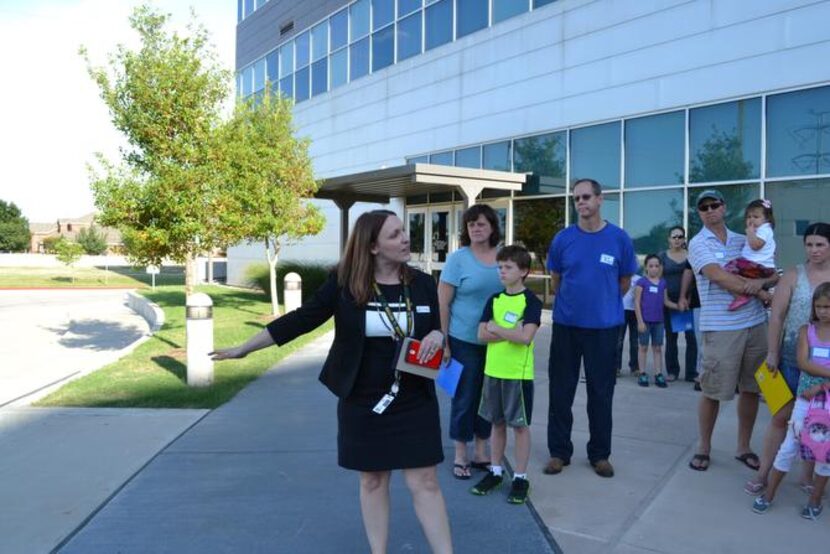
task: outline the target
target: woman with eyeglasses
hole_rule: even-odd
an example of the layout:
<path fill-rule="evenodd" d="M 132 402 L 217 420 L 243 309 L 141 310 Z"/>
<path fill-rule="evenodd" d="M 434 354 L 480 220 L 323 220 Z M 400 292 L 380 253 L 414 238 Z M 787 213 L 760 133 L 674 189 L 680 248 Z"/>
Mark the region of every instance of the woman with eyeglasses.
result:
<path fill-rule="evenodd" d="M 680 302 L 682 278 L 687 261 L 686 239 L 684 227 L 678 225 L 671 228 L 668 235 L 668 249 L 663 251 L 658 255 L 663 265 L 663 277 L 667 284 L 667 291 L 669 299 L 673 302 Z M 678 354 L 678 335 L 681 330 L 676 330 L 672 328 L 671 318 L 673 310 L 665 308 L 664 320 L 666 337 L 665 364 L 669 382 L 676 381 L 680 373 Z M 697 344 L 694 329 L 684 330 L 686 342 L 685 363 L 685 380 L 692 383 L 697 375 Z M 686 307 L 685 301 L 681 306 Z"/>

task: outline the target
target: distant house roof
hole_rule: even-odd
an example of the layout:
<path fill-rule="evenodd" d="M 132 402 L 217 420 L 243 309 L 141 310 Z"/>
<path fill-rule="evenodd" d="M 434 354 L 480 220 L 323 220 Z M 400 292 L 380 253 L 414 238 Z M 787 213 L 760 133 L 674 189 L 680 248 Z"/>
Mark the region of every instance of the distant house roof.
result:
<path fill-rule="evenodd" d="M 29 223 L 29 227 L 30 233 L 35 234 L 44 234 L 57 233 L 57 223 Z"/>

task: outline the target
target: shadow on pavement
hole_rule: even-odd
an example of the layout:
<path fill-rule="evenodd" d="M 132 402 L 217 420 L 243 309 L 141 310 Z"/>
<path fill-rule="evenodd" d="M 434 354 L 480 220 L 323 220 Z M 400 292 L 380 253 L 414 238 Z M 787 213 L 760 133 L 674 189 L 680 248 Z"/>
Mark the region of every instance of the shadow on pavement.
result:
<path fill-rule="evenodd" d="M 71 321 L 66 326 L 45 328 L 61 337 L 58 342 L 64 347 L 94 350 L 99 351 L 123 349 L 144 336 L 144 331 L 133 326 L 115 322 L 93 319 Z"/>

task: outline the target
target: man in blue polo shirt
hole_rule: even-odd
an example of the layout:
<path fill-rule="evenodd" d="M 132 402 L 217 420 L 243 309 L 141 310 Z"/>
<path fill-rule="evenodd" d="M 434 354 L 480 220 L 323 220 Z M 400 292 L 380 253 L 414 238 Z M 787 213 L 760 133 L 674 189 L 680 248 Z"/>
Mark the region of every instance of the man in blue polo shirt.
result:
<path fill-rule="evenodd" d="M 699 444 L 689 466 L 696 471 L 707 471 L 710 462 L 711 440 L 721 401 L 730 401 L 738 388 L 738 442 L 735 458 L 751 469 L 757 470 L 760 464 L 758 456 L 750 450 L 750 441 L 759 405 L 759 388 L 753 374 L 764 360 L 767 352 L 767 319 L 764 307 L 758 298 L 768 300 L 772 297 L 763 288 L 771 286 L 778 280 L 777 275 L 763 280 L 745 279 L 722 269 L 728 262 L 739 257 L 746 240 L 745 236 L 731 231 L 726 227 L 725 218 L 727 208 L 724 198 L 717 189 L 703 190 L 697 197 L 696 207 L 704 228 L 689 242 L 689 261 L 694 271 L 701 304 L 700 327 L 702 332 L 703 360 L 700 382 L 702 393 L 698 406 L 699 428 Z M 734 294 L 745 294 L 755 296 L 749 303 L 733 311 L 728 310 Z"/>
<path fill-rule="evenodd" d="M 549 249 L 547 260 L 554 297 L 553 322 L 549 364 L 549 399 L 548 444 L 550 459 L 543 471 L 547 474 L 558 474 L 569 464 L 573 451 L 571 433 L 573 420 L 572 407 L 580 372 L 580 365 L 584 362 L 588 401 L 587 406 L 590 436 L 587 446 L 588 459 L 597 474 L 603 477 L 613 477 L 614 471 L 610 462 L 612 425 L 612 403 L 616 378 L 615 357 L 619 328 L 624 322 L 622 299 L 637 268 L 632 241 L 625 231 L 601 218 L 602 193 L 600 184 L 592 179 L 578 179 L 572 189 L 578 220 L 555 236 Z"/>

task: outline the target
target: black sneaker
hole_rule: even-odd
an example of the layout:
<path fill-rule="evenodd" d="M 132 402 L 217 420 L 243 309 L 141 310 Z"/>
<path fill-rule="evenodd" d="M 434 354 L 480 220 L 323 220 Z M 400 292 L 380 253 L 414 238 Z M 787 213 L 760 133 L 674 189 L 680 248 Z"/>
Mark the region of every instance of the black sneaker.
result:
<path fill-rule="evenodd" d="M 513 504 L 523 504 L 527 499 L 529 493 L 530 485 L 528 480 L 518 477 L 513 479 L 510 492 L 507 498 L 507 502 Z"/>
<path fill-rule="evenodd" d="M 488 473 L 474 486 L 470 490 L 471 494 L 482 496 L 487 494 L 501 486 L 503 480 L 503 476 L 497 476 L 489 470 Z"/>

